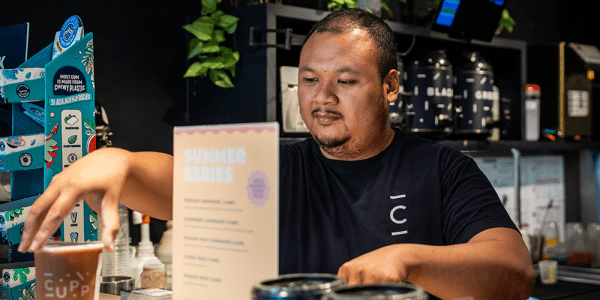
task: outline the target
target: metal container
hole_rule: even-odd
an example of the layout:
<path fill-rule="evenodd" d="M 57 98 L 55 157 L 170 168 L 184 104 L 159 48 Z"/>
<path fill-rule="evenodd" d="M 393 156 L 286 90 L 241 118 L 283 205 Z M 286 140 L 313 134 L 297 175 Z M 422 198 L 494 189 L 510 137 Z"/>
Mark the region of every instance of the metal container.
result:
<path fill-rule="evenodd" d="M 264 280 L 253 286 L 251 293 L 251 299 L 256 300 L 267 300 L 276 299 L 281 300 L 285 299 L 304 300 L 317 300 L 329 293 L 334 289 L 340 288 L 346 286 L 345 282 L 340 278 L 332 274 L 306 273 L 294 274 L 283 275 L 273 279 Z"/>
<path fill-rule="evenodd" d="M 455 73 L 456 77 L 456 84 L 454 88 L 455 93 L 459 99 L 457 104 L 458 108 L 456 134 L 461 135 L 474 135 L 489 136 L 493 120 L 493 104 L 494 98 L 498 99 L 499 95 L 494 93 L 493 85 L 494 83 L 494 76 L 492 67 L 477 51 L 472 52 L 463 52 L 460 59 Z"/>
<path fill-rule="evenodd" d="M 120 295 L 121 291 L 129 291 L 133 290 L 134 286 L 134 278 L 129 276 L 103 276 L 101 279 L 100 288 L 100 292 L 102 293 L 116 295 Z"/>
<path fill-rule="evenodd" d="M 447 57 L 446 51 L 441 50 L 427 53 L 423 58 L 416 60 L 411 63 L 409 68 L 408 83 L 412 97 L 411 103 L 414 116 L 409 127 L 411 132 L 418 133 L 433 134 L 448 133 L 452 132 L 452 119 L 454 110 L 453 103 L 453 68 Z"/>
<path fill-rule="evenodd" d="M 338 289 L 331 293 L 324 296 L 321 300 L 410 300 L 428 300 L 428 295 L 421 287 L 406 283 L 400 283 L 398 284 L 364 285 L 360 286 L 348 287 Z"/>

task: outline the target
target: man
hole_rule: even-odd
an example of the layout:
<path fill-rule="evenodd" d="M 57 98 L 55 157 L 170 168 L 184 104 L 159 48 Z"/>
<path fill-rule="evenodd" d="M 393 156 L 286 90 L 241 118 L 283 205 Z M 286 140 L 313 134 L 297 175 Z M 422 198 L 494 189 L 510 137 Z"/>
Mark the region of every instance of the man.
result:
<path fill-rule="evenodd" d="M 387 124 L 388 106 L 397 98 L 399 86 L 395 57 L 396 49 L 393 33 L 381 19 L 359 9 L 331 14 L 319 23 L 309 35 L 301 53 L 298 91 L 302 116 L 313 138 L 281 148 L 280 187 L 280 273 L 319 272 L 336 273 L 350 284 L 409 282 L 420 286 L 436 297 L 449 299 L 470 296 L 480 299 L 527 299 L 534 282 L 532 263 L 524 243 L 490 184 L 473 161 L 456 150 L 392 129 Z M 19 251 L 33 251 L 41 247 L 76 203 L 82 198 L 101 215 L 105 230 L 101 239 L 110 251 L 118 229 L 118 202 L 122 202 L 131 209 L 162 219 L 170 219 L 172 212 L 172 156 L 158 153 L 133 153 L 111 147 L 91 153 L 57 175 L 29 212 Z"/>

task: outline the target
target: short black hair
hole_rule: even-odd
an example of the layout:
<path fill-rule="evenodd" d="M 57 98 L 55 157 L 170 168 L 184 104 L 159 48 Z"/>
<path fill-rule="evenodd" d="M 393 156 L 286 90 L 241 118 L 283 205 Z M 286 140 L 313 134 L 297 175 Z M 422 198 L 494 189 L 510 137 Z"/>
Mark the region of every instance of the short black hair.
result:
<path fill-rule="evenodd" d="M 328 15 L 313 26 L 305 39 L 304 44 L 311 37 L 314 32 L 322 33 L 327 32 L 337 34 L 347 32 L 357 28 L 366 31 L 371 40 L 376 47 L 379 53 L 379 70 L 382 82 L 391 69 L 397 69 L 397 60 L 396 56 L 397 50 L 397 45 L 394 34 L 390 27 L 380 18 L 365 10 L 360 8 L 350 8 L 334 12 Z"/>

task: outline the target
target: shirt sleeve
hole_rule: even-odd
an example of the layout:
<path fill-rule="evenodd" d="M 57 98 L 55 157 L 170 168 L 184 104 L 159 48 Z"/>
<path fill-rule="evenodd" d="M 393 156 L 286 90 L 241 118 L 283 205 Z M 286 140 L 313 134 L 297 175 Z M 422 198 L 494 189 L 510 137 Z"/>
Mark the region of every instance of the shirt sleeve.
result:
<path fill-rule="evenodd" d="M 466 243 L 473 237 L 484 230 L 501 227 L 517 229 L 500 200 L 495 190 L 485 175 L 479 168 L 473 159 L 454 149 L 448 153 L 440 155 L 441 178 L 443 197 L 444 235 L 448 244 L 455 244 Z"/>

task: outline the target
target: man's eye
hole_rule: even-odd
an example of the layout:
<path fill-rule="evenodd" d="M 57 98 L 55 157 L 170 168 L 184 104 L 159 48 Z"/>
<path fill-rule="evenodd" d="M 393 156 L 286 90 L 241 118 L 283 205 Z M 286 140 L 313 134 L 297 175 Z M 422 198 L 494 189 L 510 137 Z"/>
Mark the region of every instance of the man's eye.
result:
<path fill-rule="evenodd" d="M 308 83 L 313 83 L 319 81 L 315 78 L 304 78 L 303 80 Z"/>
<path fill-rule="evenodd" d="M 357 82 L 353 80 L 338 80 L 338 84 L 339 83 L 343 85 L 349 85 L 354 84 Z"/>

